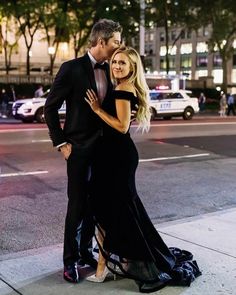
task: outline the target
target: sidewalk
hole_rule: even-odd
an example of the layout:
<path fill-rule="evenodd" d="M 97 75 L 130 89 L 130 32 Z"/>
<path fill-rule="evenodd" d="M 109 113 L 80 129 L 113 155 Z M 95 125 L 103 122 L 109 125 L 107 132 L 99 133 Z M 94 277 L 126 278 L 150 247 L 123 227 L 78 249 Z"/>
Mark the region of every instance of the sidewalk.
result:
<path fill-rule="evenodd" d="M 196 259 L 203 274 L 192 283 L 191 287 L 168 287 L 151 294 L 170 295 L 232 295 L 236 293 L 236 208 L 187 219 L 165 223 L 158 225 L 158 229 L 166 243 L 170 246 L 174 246 L 191 251 Z M 126 295 L 133 294 L 139 294 L 136 284 L 131 280 L 118 278 L 115 282 L 111 280 L 100 284 L 84 281 L 76 285 L 68 283 L 62 279 L 62 244 L 55 246 L 8 255 L 0 256 L 0 278 L 16 289 L 14 292 L 7 284 L 0 280 L 0 295 L 14 295 L 18 294 L 29 295 L 86 295 L 105 294 L 109 295 L 120 294 Z M 81 270 L 81 275 L 84 276 L 89 273 L 90 268 L 85 268 Z"/>

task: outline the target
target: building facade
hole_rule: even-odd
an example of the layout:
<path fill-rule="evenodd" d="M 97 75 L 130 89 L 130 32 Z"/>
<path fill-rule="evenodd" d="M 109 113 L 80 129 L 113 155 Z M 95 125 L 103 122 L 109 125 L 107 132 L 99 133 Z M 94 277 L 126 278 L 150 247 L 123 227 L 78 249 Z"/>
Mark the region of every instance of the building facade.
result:
<path fill-rule="evenodd" d="M 55 50 L 53 47 L 49 47 L 45 39 L 45 35 L 39 29 L 35 34 L 33 44 L 29 53 L 30 57 L 30 65 L 31 75 L 46 75 L 49 73 L 50 59 L 50 55 L 54 54 Z M 11 58 L 11 66 L 10 75 L 17 75 L 22 74 L 23 76 L 26 72 L 26 64 L 27 52 L 23 36 L 22 35 L 13 51 Z M 65 61 L 74 57 L 74 52 L 72 44 L 64 42 L 59 44 L 58 53 L 57 51 L 54 67 L 54 73 L 56 73 L 61 64 Z M 1 76 L 6 74 L 5 67 L 5 57 L 4 53 L 3 46 L 0 46 L 0 74 Z M 11 40 L 8 41 L 11 42 Z"/>
<path fill-rule="evenodd" d="M 202 80 L 206 81 L 205 87 L 212 87 L 216 85 L 221 85 L 223 76 L 222 62 L 218 52 L 209 52 L 207 42 L 211 34 L 211 27 L 198 29 L 198 32 L 191 32 L 185 31 L 180 28 L 170 28 L 169 33 L 169 75 L 177 76 L 175 75 L 184 76 L 187 80 L 196 81 Z M 147 73 L 152 73 L 160 75 L 166 75 L 166 38 L 164 28 L 154 28 L 145 30 L 145 65 Z M 31 75 L 44 76 L 49 74 L 50 55 L 54 53 L 54 48 L 48 46 L 45 40 L 45 34 L 39 30 L 35 35 L 33 44 L 30 53 L 30 63 Z M 19 40 L 18 45 L 13 51 L 10 75 L 24 75 L 26 72 L 26 56 L 27 52 L 24 40 L 22 36 Z M 54 65 L 54 76 L 61 64 L 65 61 L 74 58 L 73 43 L 60 43 Z M 236 87 L 236 39 L 233 45 L 235 52 L 231 60 L 228 61 L 228 82 L 230 87 Z M 6 76 L 4 58 L 4 51 L 2 46 L 0 46 L 0 77 Z M 80 54 L 84 52 L 83 48 Z"/>
<path fill-rule="evenodd" d="M 169 47 L 169 75 L 177 75 L 184 76 L 188 79 L 195 80 L 201 80 L 212 81 L 213 85 L 217 85 L 222 83 L 223 78 L 222 61 L 218 52 L 216 51 L 213 53 L 208 50 L 207 42 L 211 33 L 211 27 L 198 29 L 198 32 L 190 32 L 183 30 L 180 28 L 174 28 L 170 29 L 169 40 L 168 39 Z M 166 39 L 164 28 L 154 28 L 145 31 L 145 65 L 148 72 L 162 75 L 166 74 Z M 228 83 L 230 87 L 236 87 L 236 39 L 233 45 L 235 52 L 231 60 L 228 61 Z"/>

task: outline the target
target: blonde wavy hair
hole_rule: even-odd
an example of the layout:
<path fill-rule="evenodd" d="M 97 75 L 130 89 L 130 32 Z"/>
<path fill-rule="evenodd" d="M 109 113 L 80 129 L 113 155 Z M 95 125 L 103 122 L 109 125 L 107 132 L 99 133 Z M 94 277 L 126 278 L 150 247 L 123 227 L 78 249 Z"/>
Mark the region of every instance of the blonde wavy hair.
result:
<path fill-rule="evenodd" d="M 150 116 L 151 118 L 149 103 L 149 89 L 145 78 L 144 71 L 141 59 L 139 54 L 134 48 L 130 47 L 122 46 L 115 51 L 112 56 L 110 62 L 112 62 L 115 56 L 119 53 L 125 54 L 128 58 L 130 62 L 130 74 L 127 78 L 127 82 L 132 83 L 134 86 L 136 91 L 139 104 L 136 116 L 136 120 L 139 125 L 137 130 L 142 129 L 142 131 L 148 131 L 150 127 Z M 111 78 L 113 82 L 117 82 L 111 70 Z"/>

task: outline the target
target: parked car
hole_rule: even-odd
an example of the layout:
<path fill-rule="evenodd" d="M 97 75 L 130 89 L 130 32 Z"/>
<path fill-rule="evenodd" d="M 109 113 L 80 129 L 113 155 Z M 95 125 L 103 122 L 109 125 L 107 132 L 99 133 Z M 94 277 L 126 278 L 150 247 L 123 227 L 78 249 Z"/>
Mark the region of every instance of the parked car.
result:
<path fill-rule="evenodd" d="M 36 121 L 40 123 L 44 123 L 45 122 L 44 113 L 44 107 L 49 90 L 47 90 L 41 97 L 37 98 L 32 98 L 16 100 L 13 104 L 12 109 L 12 114 L 15 119 L 22 120 L 22 122 L 26 123 L 30 123 L 34 121 Z M 65 117 L 66 110 L 66 106 L 65 101 L 59 111 L 59 115 L 61 119 Z"/>
<path fill-rule="evenodd" d="M 151 119 L 153 120 L 157 117 L 162 117 L 165 119 L 170 119 L 173 117 L 182 116 L 184 120 L 188 120 L 192 119 L 193 115 L 199 112 L 198 98 L 192 96 L 191 98 L 192 92 L 187 90 L 180 90 L 176 91 L 170 90 L 159 90 L 153 89 L 155 90 L 150 90 L 150 99 Z"/>

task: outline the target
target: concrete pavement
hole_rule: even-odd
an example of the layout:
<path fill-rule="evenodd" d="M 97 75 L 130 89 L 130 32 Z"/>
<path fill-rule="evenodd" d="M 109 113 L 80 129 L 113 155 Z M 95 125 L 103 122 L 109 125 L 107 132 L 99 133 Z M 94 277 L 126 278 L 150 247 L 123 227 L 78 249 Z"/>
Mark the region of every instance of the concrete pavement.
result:
<path fill-rule="evenodd" d="M 169 295 L 236 295 L 236 208 L 231 209 L 224 210 L 209 214 L 161 224 L 157 226 L 158 230 L 168 245 L 177 247 L 191 251 L 196 259 L 203 274 L 192 283 L 191 287 L 167 287 L 152 294 Z M 55 246 L 6 255 L 0 256 L 0 295 L 13 295 L 17 294 L 30 295 L 82 295 L 105 294 L 109 295 L 120 294 L 126 295 L 139 293 L 136 284 L 131 280 L 119 278 L 115 281 L 110 280 L 100 284 L 84 281 L 76 285 L 68 283 L 62 279 L 62 244 Z M 92 271 L 88 268 L 81 269 L 81 275 L 85 276 Z"/>

